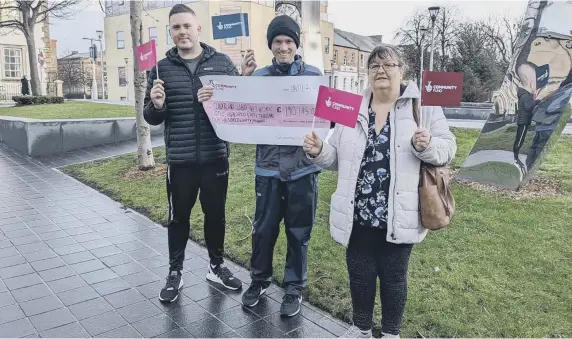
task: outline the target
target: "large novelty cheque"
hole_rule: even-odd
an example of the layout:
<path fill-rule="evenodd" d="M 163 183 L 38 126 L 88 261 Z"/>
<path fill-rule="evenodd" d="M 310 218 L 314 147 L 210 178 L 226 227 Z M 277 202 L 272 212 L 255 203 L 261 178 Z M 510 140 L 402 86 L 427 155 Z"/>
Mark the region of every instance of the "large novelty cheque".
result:
<path fill-rule="evenodd" d="M 304 135 L 309 134 L 314 130 L 323 140 L 327 135 L 331 122 L 314 116 L 316 101 L 320 85 L 328 85 L 327 77 L 319 76 L 272 77 L 258 76 L 204 76 L 200 78 L 203 86 L 215 88 L 212 98 L 203 105 L 216 133 L 219 138 L 228 142 L 250 144 L 285 145 L 302 146 Z"/>

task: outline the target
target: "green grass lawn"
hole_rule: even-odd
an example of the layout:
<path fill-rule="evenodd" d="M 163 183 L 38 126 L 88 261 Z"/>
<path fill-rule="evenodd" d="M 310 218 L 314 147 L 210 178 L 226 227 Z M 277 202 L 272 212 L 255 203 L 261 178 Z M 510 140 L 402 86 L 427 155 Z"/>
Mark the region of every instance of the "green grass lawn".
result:
<path fill-rule="evenodd" d="M 6 107 L 0 108 L 0 116 L 8 116 L 38 119 L 75 119 L 100 118 L 135 117 L 135 111 L 133 106 L 124 105 L 104 104 L 85 102 L 66 101 L 62 104 L 33 105 L 17 107 Z"/>
<path fill-rule="evenodd" d="M 572 213 L 572 155 L 572 138 L 563 138 L 547 158 L 539 174 L 562 182 L 563 194 L 557 197 L 514 200 L 499 192 L 478 191 L 459 184 L 453 185 L 458 211 L 453 226 L 446 230 L 431 233 L 424 242 L 414 247 L 410 266 L 408 303 L 401 337 L 572 337 L 572 294 L 570 290 L 572 255 L 570 217 Z M 307 301 L 346 321 L 350 321 L 351 305 L 345 259 L 345 249 L 330 238 L 328 226 L 329 201 L 336 184 L 336 173 L 324 172 L 320 177 L 320 193 L 316 224 L 313 232 L 309 252 Z M 136 165 L 136 155 L 131 154 L 90 164 L 68 166 L 64 171 L 104 192 L 129 207 L 145 211 L 155 222 L 164 223 L 168 217 L 164 175 L 142 172 L 136 180 L 124 175 Z M 253 167 L 255 158 L 254 147 L 247 145 L 232 145 L 227 217 L 226 253 L 230 259 L 247 267 L 251 250 L 250 233 L 255 201 Z M 480 132 L 474 130 L 454 129 L 460 146 L 453 166 L 461 165 Z M 283 231 L 275 249 L 274 272 L 277 282 L 282 280 L 285 254 L 285 239 Z M 191 238 L 204 244 L 201 210 L 198 203 L 193 212 Z M 158 162 L 164 161 L 164 149 L 156 149 L 154 153 Z M 375 320 L 379 327 L 380 316 L 378 297 Z"/>

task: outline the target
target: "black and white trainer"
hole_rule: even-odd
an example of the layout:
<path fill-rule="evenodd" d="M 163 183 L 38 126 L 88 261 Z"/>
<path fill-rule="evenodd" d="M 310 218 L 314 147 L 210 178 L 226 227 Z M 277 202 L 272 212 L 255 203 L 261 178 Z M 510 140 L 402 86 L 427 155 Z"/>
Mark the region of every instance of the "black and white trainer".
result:
<path fill-rule="evenodd" d="M 206 279 L 210 281 L 221 285 L 226 288 L 230 290 L 238 290 L 242 288 L 242 282 L 238 278 L 234 277 L 231 271 L 225 266 L 221 264 L 214 266 L 209 263 L 209 271 L 206 276 Z"/>
<path fill-rule="evenodd" d="M 300 312 L 301 308 L 302 299 L 302 295 L 286 294 L 283 299 L 280 310 L 281 315 L 287 317 L 291 317 L 296 315 Z"/>
<path fill-rule="evenodd" d="M 253 307 L 257 305 L 261 297 L 266 291 L 269 286 L 269 283 L 256 281 L 253 281 L 250 286 L 247 290 L 242 296 L 242 304 L 247 307 Z"/>
<path fill-rule="evenodd" d="M 176 301 L 179 295 L 179 291 L 183 286 L 183 280 L 182 275 L 180 271 L 171 271 L 167 277 L 165 287 L 161 291 L 159 296 L 159 300 L 163 302 L 172 302 Z"/>

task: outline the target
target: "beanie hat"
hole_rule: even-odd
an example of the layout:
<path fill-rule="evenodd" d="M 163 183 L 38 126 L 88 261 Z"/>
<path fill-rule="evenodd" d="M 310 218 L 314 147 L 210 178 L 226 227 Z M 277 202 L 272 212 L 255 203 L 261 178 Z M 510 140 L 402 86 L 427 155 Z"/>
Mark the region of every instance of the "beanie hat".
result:
<path fill-rule="evenodd" d="M 275 17 L 270 23 L 268 27 L 267 34 L 268 47 L 271 49 L 272 42 L 275 37 L 279 35 L 284 35 L 288 36 L 293 39 L 298 49 L 300 42 L 300 28 L 296 21 L 290 17 L 286 15 L 281 15 Z"/>

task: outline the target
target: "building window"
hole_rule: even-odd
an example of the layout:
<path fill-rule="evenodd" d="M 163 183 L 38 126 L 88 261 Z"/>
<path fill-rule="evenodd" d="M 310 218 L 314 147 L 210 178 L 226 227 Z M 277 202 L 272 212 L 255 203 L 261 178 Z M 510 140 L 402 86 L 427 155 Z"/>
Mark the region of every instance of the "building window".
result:
<path fill-rule="evenodd" d="M 337 64 L 337 55 L 338 53 L 337 52 L 339 51 L 335 50 L 334 50 L 333 54 L 333 58 L 336 64 Z"/>
<path fill-rule="evenodd" d="M 347 78 L 344 78 L 343 81 L 343 88 L 341 89 L 346 90 Z"/>
<path fill-rule="evenodd" d="M 351 77 L 350 82 L 350 88 L 353 93 L 354 87 L 354 77 Z"/>
<path fill-rule="evenodd" d="M 351 58 L 351 65 L 353 66 L 354 65 L 355 57 L 355 53 L 352 53 Z"/>
<path fill-rule="evenodd" d="M 21 78 L 23 73 L 22 68 L 23 70 L 22 50 L 17 48 L 4 48 L 4 64 L 3 62 L 4 70 L 4 77 L 9 78 Z"/>
<path fill-rule="evenodd" d="M 362 53 L 360 56 L 360 67 L 363 68 L 364 68 L 364 57 Z"/>
<path fill-rule="evenodd" d="M 120 87 L 124 87 L 127 86 L 126 71 L 126 67 L 118 67 L 118 73 L 119 85 Z"/>
<path fill-rule="evenodd" d="M 149 41 L 151 40 L 155 40 L 156 47 L 158 44 L 157 30 L 156 27 L 149 27 Z"/>
<path fill-rule="evenodd" d="M 329 37 L 326 37 L 325 40 L 325 54 L 329 54 L 330 46 L 330 41 Z"/>
<path fill-rule="evenodd" d="M 363 92 L 364 88 L 364 80 L 360 80 L 360 92 Z"/>
<path fill-rule="evenodd" d="M 235 45 L 237 44 L 237 40 L 236 37 L 233 37 L 229 38 L 225 38 L 225 44 L 230 45 Z"/>
<path fill-rule="evenodd" d="M 334 76 L 334 83 L 333 88 L 337 89 L 338 85 L 338 76 Z"/>
<path fill-rule="evenodd" d="M 118 31 L 116 34 L 117 45 L 117 49 L 124 49 L 125 45 L 124 36 L 124 32 L 122 31 Z"/>
<path fill-rule="evenodd" d="M 167 45 L 173 45 L 173 41 L 170 34 L 170 27 L 168 24 L 166 27 L 166 37 Z"/>
<path fill-rule="evenodd" d="M 347 65 L 347 57 L 348 56 L 344 55 L 343 60 L 343 65 Z"/>

